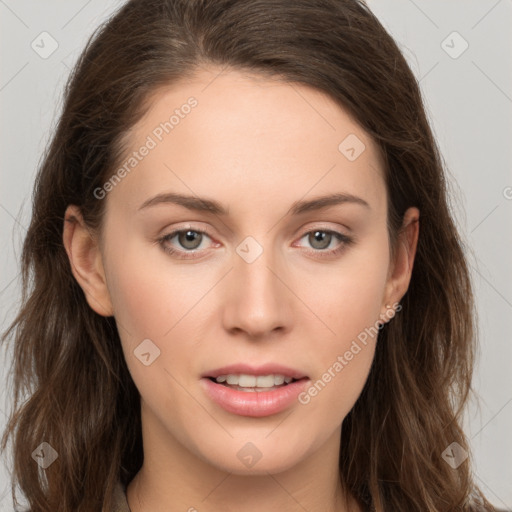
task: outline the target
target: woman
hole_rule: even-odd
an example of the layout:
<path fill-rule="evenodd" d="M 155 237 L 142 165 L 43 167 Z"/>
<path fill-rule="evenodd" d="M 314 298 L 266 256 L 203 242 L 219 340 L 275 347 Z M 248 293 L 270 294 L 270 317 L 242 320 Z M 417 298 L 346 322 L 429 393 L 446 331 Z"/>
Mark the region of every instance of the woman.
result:
<path fill-rule="evenodd" d="M 426 117 L 418 84 L 396 44 L 364 3 L 354 0 L 129 0 L 90 40 L 70 78 L 60 121 L 37 177 L 31 223 L 23 248 L 24 305 L 4 338 L 14 334 L 15 408 L 3 440 L 13 439 L 14 476 L 33 511 L 164 510 L 452 511 L 495 510 L 473 482 L 469 443 L 461 427 L 461 415 L 470 393 L 475 345 L 472 290 L 462 244 L 448 209 L 442 161 Z M 19 403 L 24 390 L 31 392 L 27 402 Z"/>

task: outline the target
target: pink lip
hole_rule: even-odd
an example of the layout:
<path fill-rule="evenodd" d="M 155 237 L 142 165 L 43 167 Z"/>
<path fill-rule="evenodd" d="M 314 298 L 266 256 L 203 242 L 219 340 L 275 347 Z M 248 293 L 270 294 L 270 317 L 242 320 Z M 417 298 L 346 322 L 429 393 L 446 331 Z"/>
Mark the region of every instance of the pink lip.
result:
<path fill-rule="evenodd" d="M 210 377 L 215 378 L 221 375 L 234 374 L 243 374 L 261 376 L 275 374 L 282 375 L 286 377 L 290 377 L 298 380 L 308 376 L 297 370 L 280 365 L 279 364 L 269 363 L 256 367 L 241 363 L 239 364 L 234 364 L 206 372 L 201 377 Z"/>
<path fill-rule="evenodd" d="M 227 411 L 231 413 L 243 416 L 260 417 L 276 414 L 286 409 L 296 402 L 298 396 L 305 388 L 310 381 L 308 378 L 295 381 L 271 391 L 251 392 L 239 391 L 213 381 L 207 377 L 203 377 L 200 382 L 208 396 L 215 402 Z M 284 374 L 281 372 L 275 372 L 271 371 L 266 373 L 266 369 L 262 374 L 258 369 L 258 375 L 277 373 Z M 232 370 L 226 373 L 248 373 L 247 370 L 243 372 Z"/>

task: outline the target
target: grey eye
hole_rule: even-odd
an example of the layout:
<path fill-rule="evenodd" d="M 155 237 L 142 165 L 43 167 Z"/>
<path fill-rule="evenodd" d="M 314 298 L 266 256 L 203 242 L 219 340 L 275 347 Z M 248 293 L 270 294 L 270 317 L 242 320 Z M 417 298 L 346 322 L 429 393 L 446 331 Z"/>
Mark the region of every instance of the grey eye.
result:
<path fill-rule="evenodd" d="M 327 231 L 320 230 L 316 230 L 308 233 L 308 242 L 310 242 L 312 247 L 316 249 L 326 249 L 330 245 L 332 238 L 333 234 Z"/>
<path fill-rule="evenodd" d="M 183 248 L 192 250 L 198 248 L 202 240 L 203 234 L 199 232 L 192 230 L 188 230 L 184 231 L 181 231 L 177 233 L 178 240 L 180 244 Z"/>

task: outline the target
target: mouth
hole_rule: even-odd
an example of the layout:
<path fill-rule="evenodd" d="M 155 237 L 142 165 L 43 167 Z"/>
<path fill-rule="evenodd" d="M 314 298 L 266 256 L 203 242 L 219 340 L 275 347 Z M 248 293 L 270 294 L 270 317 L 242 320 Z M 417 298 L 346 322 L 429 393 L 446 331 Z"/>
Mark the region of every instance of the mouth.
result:
<path fill-rule="evenodd" d="M 237 363 L 210 370 L 201 375 L 201 386 L 209 399 L 229 413 L 242 416 L 259 417 L 270 416 L 281 412 L 297 404 L 297 397 L 311 382 L 308 376 L 299 370 L 276 363 L 267 363 L 256 367 L 243 363 Z"/>

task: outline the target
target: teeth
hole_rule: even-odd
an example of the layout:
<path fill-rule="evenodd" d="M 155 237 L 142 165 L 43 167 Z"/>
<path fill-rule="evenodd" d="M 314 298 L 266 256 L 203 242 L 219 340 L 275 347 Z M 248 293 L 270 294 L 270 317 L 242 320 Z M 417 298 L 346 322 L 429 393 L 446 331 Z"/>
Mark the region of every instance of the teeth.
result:
<path fill-rule="evenodd" d="M 251 387 L 255 387 L 268 388 L 281 385 L 284 383 L 289 384 L 293 379 L 290 377 L 286 377 L 282 375 L 274 375 L 258 376 L 242 374 L 230 374 L 228 375 L 224 375 L 218 376 L 215 380 L 219 383 L 225 382 L 230 385 L 250 388 Z"/>

